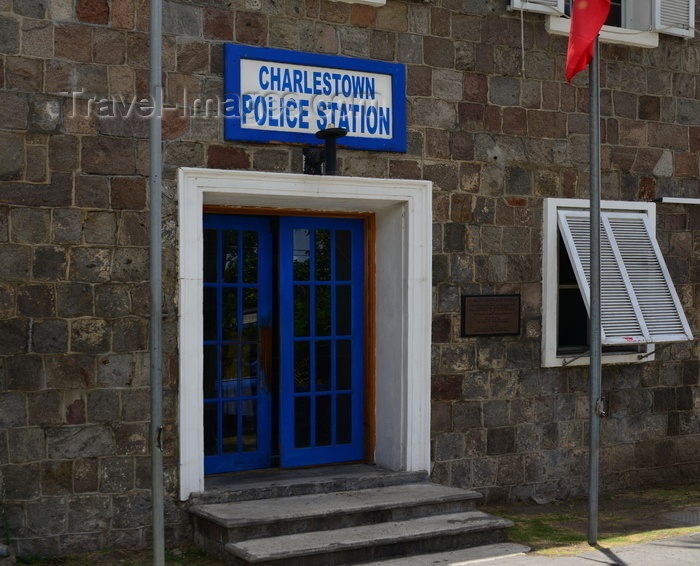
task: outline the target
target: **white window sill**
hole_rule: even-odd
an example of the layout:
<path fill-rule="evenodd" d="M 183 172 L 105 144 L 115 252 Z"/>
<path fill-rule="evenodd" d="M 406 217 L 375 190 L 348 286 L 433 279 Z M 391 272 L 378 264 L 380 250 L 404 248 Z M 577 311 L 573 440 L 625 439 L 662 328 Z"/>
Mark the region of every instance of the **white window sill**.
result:
<path fill-rule="evenodd" d="M 602 353 L 601 358 L 601 365 L 626 364 L 634 364 L 650 362 L 655 360 L 655 344 L 647 344 L 647 349 L 645 353 Z M 588 354 L 580 355 L 571 354 L 567 355 L 555 354 L 551 349 L 543 348 L 542 367 L 565 367 L 590 366 L 590 357 Z"/>
<path fill-rule="evenodd" d="M 646 32 L 609 26 L 603 26 L 601 30 L 600 37 L 601 42 L 608 43 L 646 48 L 654 48 L 658 47 L 658 33 L 654 32 Z M 555 35 L 563 35 L 568 36 L 570 31 L 570 18 L 549 15 L 546 19 L 546 28 L 547 32 Z"/>

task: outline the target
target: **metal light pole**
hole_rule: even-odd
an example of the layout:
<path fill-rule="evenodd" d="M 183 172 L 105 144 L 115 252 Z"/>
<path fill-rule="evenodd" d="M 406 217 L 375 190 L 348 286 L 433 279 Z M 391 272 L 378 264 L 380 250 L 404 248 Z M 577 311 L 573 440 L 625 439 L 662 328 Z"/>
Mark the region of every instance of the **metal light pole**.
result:
<path fill-rule="evenodd" d="M 598 412 L 598 402 L 601 396 L 601 301 L 600 258 L 600 220 L 601 216 L 600 203 L 601 184 L 600 177 L 600 102 L 599 75 L 599 41 L 597 36 L 594 43 L 594 55 L 589 67 L 589 93 L 590 105 L 589 112 L 590 154 L 590 290 L 590 324 L 589 337 L 590 355 L 589 378 L 589 487 L 588 510 L 588 543 L 592 546 L 597 543 L 598 518 L 600 419 Z"/>
<path fill-rule="evenodd" d="M 149 125 L 150 177 L 149 182 L 150 194 L 150 334 L 151 411 L 150 442 L 152 485 L 152 518 L 153 562 L 154 566 L 164 566 L 164 527 L 162 422 L 163 418 L 162 389 L 162 135 L 162 0 L 151 0 L 150 7 L 150 93 L 153 104 Z"/>

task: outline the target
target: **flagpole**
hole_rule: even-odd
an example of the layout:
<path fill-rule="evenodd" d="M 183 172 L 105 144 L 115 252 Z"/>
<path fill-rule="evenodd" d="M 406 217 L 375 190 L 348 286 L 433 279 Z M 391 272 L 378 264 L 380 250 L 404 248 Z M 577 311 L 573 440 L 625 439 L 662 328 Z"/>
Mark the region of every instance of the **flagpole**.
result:
<path fill-rule="evenodd" d="M 592 547 L 597 543 L 598 529 L 599 459 L 600 435 L 600 416 L 598 412 L 598 401 L 601 397 L 601 293 L 600 266 L 600 195 L 601 191 L 600 170 L 601 166 L 600 151 L 600 99 L 599 76 L 599 40 L 596 36 L 593 47 L 593 56 L 589 69 L 589 111 L 590 175 L 590 289 L 591 293 L 590 302 L 591 307 L 589 336 L 590 352 L 589 381 L 589 487 L 588 510 L 588 542 Z"/>

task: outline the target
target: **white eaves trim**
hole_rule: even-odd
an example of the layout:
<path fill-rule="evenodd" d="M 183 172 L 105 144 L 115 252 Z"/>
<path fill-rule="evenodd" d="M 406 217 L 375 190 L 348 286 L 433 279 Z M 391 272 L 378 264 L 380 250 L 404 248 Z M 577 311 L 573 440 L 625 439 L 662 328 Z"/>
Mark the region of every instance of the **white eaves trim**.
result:
<path fill-rule="evenodd" d="M 693 336 L 646 214 L 633 212 L 601 211 L 601 291 L 602 345 L 645 343 L 674 342 L 692 340 Z M 558 210 L 558 224 L 587 308 L 590 314 L 590 211 Z"/>
<path fill-rule="evenodd" d="M 700 204 L 700 199 L 696 198 L 676 197 L 662 197 L 661 200 L 662 203 L 671 204 L 687 204 L 696 205 Z"/>

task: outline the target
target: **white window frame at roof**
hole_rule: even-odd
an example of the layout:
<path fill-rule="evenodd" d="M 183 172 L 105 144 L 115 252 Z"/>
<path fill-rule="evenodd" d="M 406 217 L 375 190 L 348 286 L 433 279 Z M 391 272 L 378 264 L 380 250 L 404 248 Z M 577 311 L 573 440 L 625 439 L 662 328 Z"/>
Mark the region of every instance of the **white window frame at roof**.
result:
<path fill-rule="evenodd" d="M 603 26 L 600 35 L 601 42 L 648 48 L 658 47 L 659 33 L 689 38 L 694 37 L 695 0 L 624 0 L 623 15 L 626 23 L 623 27 Z M 510 9 L 546 14 L 547 18 L 545 23 L 548 33 L 569 36 L 570 26 L 570 18 L 565 15 L 565 0 L 510 0 Z M 679 18 L 687 17 L 686 21 L 676 22 Z"/>
<path fill-rule="evenodd" d="M 588 365 L 589 359 L 587 354 L 579 357 L 557 354 L 558 342 L 557 332 L 558 324 L 558 286 L 559 258 L 558 241 L 560 232 L 570 253 L 573 244 L 570 238 L 561 227 L 561 211 L 568 211 L 572 215 L 582 214 L 588 217 L 589 201 L 580 199 L 545 199 L 544 207 L 543 252 L 543 319 L 542 342 L 542 366 L 547 367 L 557 367 L 567 365 Z M 602 216 L 615 218 L 626 215 L 630 218 L 643 218 L 646 234 L 641 235 L 655 247 L 656 259 L 664 274 L 666 288 L 682 321 L 683 332 L 672 335 L 660 335 L 629 332 L 627 336 L 609 337 L 603 341 L 609 345 L 632 344 L 647 344 L 644 355 L 635 352 L 625 353 L 603 354 L 603 363 L 635 363 L 654 360 L 654 343 L 670 341 L 691 340 L 692 335 L 675 290 L 655 239 L 655 204 L 626 202 L 604 201 L 601 205 Z M 589 291 L 585 279 L 585 270 L 579 261 L 569 253 L 584 299 L 587 309 L 589 302 L 586 297 Z M 620 249 L 615 249 L 617 261 L 620 262 Z"/>

